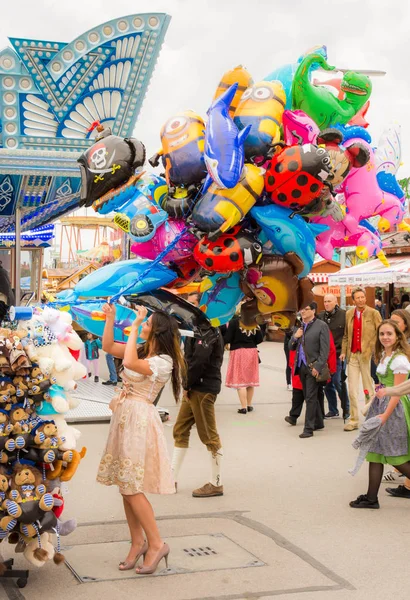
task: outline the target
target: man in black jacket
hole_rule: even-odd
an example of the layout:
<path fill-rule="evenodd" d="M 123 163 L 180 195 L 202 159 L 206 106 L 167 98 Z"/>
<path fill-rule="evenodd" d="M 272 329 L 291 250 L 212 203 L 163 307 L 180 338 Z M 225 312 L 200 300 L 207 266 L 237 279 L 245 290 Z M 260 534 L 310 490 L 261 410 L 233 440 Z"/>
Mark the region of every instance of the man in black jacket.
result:
<path fill-rule="evenodd" d="M 337 399 L 336 390 L 340 399 L 344 398 L 343 407 L 343 418 L 347 419 L 349 415 L 349 399 L 347 390 L 344 363 L 340 360 L 340 356 L 342 349 L 342 342 L 344 334 L 346 318 L 346 311 L 342 309 L 338 306 L 336 296 L 332 294 L 325 294 L 324 301 L 325 310 L 318 314 L 318 318 L 325 322 L 328 326 L 332 334 L 336 348 L 337 364 L 337 371 L 332 376 L 331 381 L 325 386 L 325 392 L 328 403 L 329 410 L 324 419 L 336 418 L 340 416 L 337 406 Z"/>
<path fill-rule="evenodd" d="M 211 460 L 211 477 L 209 482 L 192 492 L 193 497 L 210 497 L 223 495 L 223 489 L 221 477 L 221 460 L 223 455 L 220 438 L 217 431 L 215 413 L 215 400 L 221 389 L 221 368 L 223 360 L 224 348 L 223 338 L 219 329 L 215 328 L 202 338 L 187 338 L 185 342 L 185 356 L 187 364 L 187 380 L 178 416 L 173 430 L 174 440 L 174 450 L 172 462 L 174 477 L 176 483 L 181 465 L 189 445 L 190 431 L 195 423 L 200 438 L 210 452 Z"/>
<path fill-rule="evenodd" d="M 306 406 L 304 431 L 299 435 L 301 439 L 312 437 L 315 430 L 323 429 L 324 425 L 318 394 L 320 384 L 316 379 L 327 365 L 330 346 L 330 336 L 328 326 L 322 321 L 316 318 L 316 312 L 317 306 L 316 302 L 312 302 L 300 310 L 303 322 L 302 326 L 292 335 L 289 346 L 291 350 L 296 350 L 295 365 L 295 373 L 299 375 L 302 383 Z"/>

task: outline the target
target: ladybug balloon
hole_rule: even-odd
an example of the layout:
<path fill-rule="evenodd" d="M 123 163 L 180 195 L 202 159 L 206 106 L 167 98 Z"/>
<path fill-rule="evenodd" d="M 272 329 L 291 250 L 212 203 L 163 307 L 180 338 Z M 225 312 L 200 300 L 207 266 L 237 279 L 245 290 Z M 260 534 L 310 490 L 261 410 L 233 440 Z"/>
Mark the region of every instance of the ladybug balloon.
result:
<path fill-rule="evenodd" d="M 300 212 L 307 207 L 311 208 L 318 199 L 329 176 L 331 164 L 329 155 L 325 148 L 310 144 L 289 146 L 273 156 L 270 164 L 265 175 L 265 186 L 268 193 L 274 203 L 291 209 L 296 212 Z"/>
<path fill-rule="evenodd" d="M 206 237 L 202 238 L 198 243 L 194 249 L 194 258 L 201 266 L 209 271 L 224 273 L 239 271 L 251 263 L 258 263 L 262 255 L 262 246 L 254 236 L 250 233 L 245 231 L 241 231 L 241 226 L 235 226 L 225 234 L 218 237 L 216 241 L 212 242 Z"/>

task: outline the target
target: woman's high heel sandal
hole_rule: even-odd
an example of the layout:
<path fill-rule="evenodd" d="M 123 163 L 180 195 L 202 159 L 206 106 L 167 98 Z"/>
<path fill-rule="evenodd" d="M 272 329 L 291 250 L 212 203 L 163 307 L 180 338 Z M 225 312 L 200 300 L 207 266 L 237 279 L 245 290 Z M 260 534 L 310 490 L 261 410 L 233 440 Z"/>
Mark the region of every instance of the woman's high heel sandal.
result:
<path fill-rule="evenodd" d="M 136 572 L 138 574 L 152 574 L 156 571 L 161 560 L 165 558 L 166 568 L 168 568 L 168 556 L 170 552 L 170 549 L 167 543 L 164 543 L 163 547 L 158 553 L 153 563 L 149 566 L 137 567 Z"/>
<path fill-rule="evenodd" d="M 148 545 L 147 541 L 145 541 L 138 554 L 134 560 L 132 561 L 124 561 L 120 562 L 118 567 L 120 571 L 125 571 L 133 569 L 140 558 L 142 556 L 146 554 L 148 550 Z"/>

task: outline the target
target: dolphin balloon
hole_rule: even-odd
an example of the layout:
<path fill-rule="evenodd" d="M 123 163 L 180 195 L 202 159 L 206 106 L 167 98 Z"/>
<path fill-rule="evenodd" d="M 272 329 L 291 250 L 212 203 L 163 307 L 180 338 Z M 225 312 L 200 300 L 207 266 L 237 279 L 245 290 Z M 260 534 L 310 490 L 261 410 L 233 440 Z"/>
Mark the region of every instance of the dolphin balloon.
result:
<path fill-rule="evenodd" d="M 104 330 L 106 318 L 105 313 L 102 311 L 103 301 L 97 301 L 77 305 L 71 307 L 73 318 L 83 329 L 97 336 L 102 337 Z M 126 343 L 130 332 L 132 323 L 136 318 L 136 312 L 127 307 L 117 303 L 115 305 L 116 311 L 116 315 L 114 323 L 114 342 Z"/>
<path fill-rule="evenodd" d="M 205 141 L 204 156 L 208 174 L 203 187 L 203 194 L 207 191 L 213 181 L 219 188 L 234 188 L 238 182 L 244 165 L 244 143 L 251 129 L 250 125 L 239 131 L 229 114 L 229 109 L 239 85 L 235 83 L 221 96 L 214 100 L 208 111 L 208 120 L 205 131 Z"/>
<path fill-rule="evenodd" d="M 270 241 L 273 245 L 272 252 L 277 253 L 283 256 L 288 252 L 295 252 L 303 262 L 304 267 L 302 272 L 298 274 L 299 279 L 307 276 L 314 262 L 315 250 L 315 237 L 329 229 L 328 225 L 321 225 L 306 222 L 303 218 L 296 214 L 291 219 L 292 210 L 272 204 L 264 206 L 256 206 L 251 209 L 250 213 Z"/>
<path fill-rule="evenodd" d="M 114 296 L 120 293 L 122 289 L 127 287 L 135 282 L 133 286 L 127 289 L 127 293 L 139 293 L 151 291 L 157 289 L 170 283 L 177 277 L 173 271 L 160 263 L 156 264 L 149 260 L 133 259 L 113 263 L 105 266 L 93 272 L 78 282 L 73 291 L 77 299 L 83 297 L 85 298 Z"/>

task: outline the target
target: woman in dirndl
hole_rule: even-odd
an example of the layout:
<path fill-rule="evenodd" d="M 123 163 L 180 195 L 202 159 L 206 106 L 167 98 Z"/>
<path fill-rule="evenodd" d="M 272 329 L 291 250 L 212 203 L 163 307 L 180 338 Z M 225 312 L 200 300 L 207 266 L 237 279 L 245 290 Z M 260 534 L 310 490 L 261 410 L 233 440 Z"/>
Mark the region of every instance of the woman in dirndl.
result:
<path fill-rule="evenodd" d="M 241 408 L 236 411 L 240 414 L 246 414 L 254 409 L 252 405 L 254 393 L 254 388 L 259 386 L 259 356 L 257 347 L 263 340 L 263 333 L 258 325 L 256 332 L 245 331 L 241 329 L 239 316 L 235 316 L 230 322 L 224 337 L 225 344 L 229 345 L 230 353 L 225 386 L 236 389 L 238 393 Z"/>
<path fill-rule="evenodd" d="M 147 320 L 147 308 L 136 306 L 137 317 L 134 322 L 126 345 L 114 342 L 115 306 L 107 304 L 103 308 L 106 318 L 103 340 L 103 350 L 123 360 L 123 385 L 109 405 L 113 413 L 106 447 L 99 466 L 97 481 L 107 486 L 117 485 L 122 496 L 125 513 L 131 536 L 131 546 L 127 557 L 119 565 L 120 570 L 132 570 L 140 558 L 144 557 L 143 566 L 136 569 L 137 574 L 154 573 L 163 557 L 168 562 L 169 547 L 161 538 L 152 507 L 145 494 L 174 494 L 175 488 L 162 423 L 158 412 L 153 403 L 166 382 L 171 379 L 174 396 L 178 401 L 185 370 L 185 364 L 180 345 L 180 337 L 176 319 L 161 311 L 154 312 Z M 145 340 L 145 344 L 137 346 L 138 335 Z"/>
<path fill-rule="evenodd" d="M 410 372 L 410 347 L 404 334 L 394 320 L 384 320 L 378 327 L 375 353 L 376 363 L 378 363 L 377 374 L 382 385 L 378 389 L 369 409 L 366 420 L 375 417 L 381 418 L 381 428 L 373 440 L 365 459 L 369 462 L 369 480 L 367 493 L 349 503 L 352 508 L 379 509 L 378 493 L 383 476 L 384 464 L 393 466 L 406 477 L 410 477 L 410 401 L 407 395 L 403 395 L 409 388 L 408 380 Z"/>

